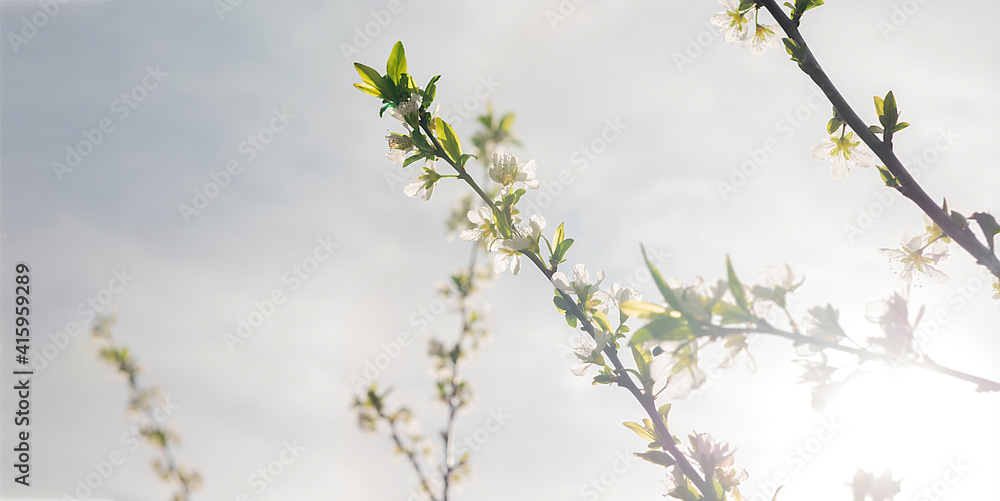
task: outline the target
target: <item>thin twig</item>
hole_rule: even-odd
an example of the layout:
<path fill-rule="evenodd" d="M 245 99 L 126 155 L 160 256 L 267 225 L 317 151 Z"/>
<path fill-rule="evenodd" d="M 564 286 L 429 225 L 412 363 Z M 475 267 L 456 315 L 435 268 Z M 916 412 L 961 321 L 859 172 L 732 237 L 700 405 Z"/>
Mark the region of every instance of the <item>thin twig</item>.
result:
<path fill-rule="evenodd" d="M 824 93 L 833 105 L 843 120 L 885 164 L 886 168 L 895 176 L 898 182 L 897 191 L 912 201 L 940 227 L 942 231 L 962 247 L 980 264 L 986 267 L 995 276 L 1000 278 L 1000 259 L 967 228 L 959 227 L 942 208 L 937 205 L 911 175 L 893 151 L 891 145 L 878 139 L 842 95 L 822 68 L 793 21 L 789 19 L 774 0 L 761 0 L 763 4 L 782 28 L 787 36 L 805 49 L 806 56 L 800 67 Z"/>

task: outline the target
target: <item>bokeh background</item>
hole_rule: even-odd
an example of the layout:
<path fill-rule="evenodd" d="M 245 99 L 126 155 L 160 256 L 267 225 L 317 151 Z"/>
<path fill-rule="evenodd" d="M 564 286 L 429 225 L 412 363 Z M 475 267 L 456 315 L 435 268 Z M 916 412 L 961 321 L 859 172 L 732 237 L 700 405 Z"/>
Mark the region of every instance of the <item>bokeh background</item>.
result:
<path fill-rule="evenodd" d="M 874 169 L 853 172 L 839 183 L 809 152 L 824 136 L 830 109 L 780 48 L 759 57 L 724 42 L 707 20 L 721 8 L 716 2 L 605 2 L 562 0 L 488 2 L 175 0 L 0 3 L 3 318 L 11 318 L 13 264 L 31 264 L 34 352 L 53 354 L 37 362 L 31 398 L 32 486 L 13 483 L 12 322 L 3 321 L 1 464 L 3 499 L 77 499 L 80 482 L 117 451 L 125 460 L 86 497 L 119 500 L 166 499 L 170 493 L 151 471 L 152 450 L 123 442 L 131 427 L 125 381 L 101 361 L 86 334 L 67 335 L 67 325 L 87 326 L 97 309 L 119 314 L 115 333 L 175 406 L 169 423 L 184 439 L 175 454 L 205 477 L 194 499 L 411 499 L 416 478 L 383 434 L 362 434 L 351 411 L 352 381 L 403 331 L 414 339 L 379 375 L 379 384 L 394 387 L 393 402 L 411 405 L 430 435 L 443 423 L 425 354 L 428 337 L 454 338 L 455 316 L 433 314 L 426 324 L 414 320 L 435 305 L 437 284 L 468 257 L 467 243 L 446 241 L 444 219 L 462 188 L 445 182 L 427 203 L 401 194 L 408 173 L 384 159 L 386 135 L 400 124 L 377 116 L 379 102 L 355 90 L 354 60 L 380 69 L 397 39 L 406 43 L 410 71 L 421 85 L 438 73 L 441 110 L 467 142 L 488 102 L 500 113 L 515 112 L 520 158 L 534 158 L 551 199 L 532 195 L 552 229 L 561 221 L 576 242 L 568 257 L 658 299 L 643 270 L 639 243 L 653 249 L 662 272 L 684 281 L 721 279 L 727 252 L 744 280 L 752 283 L 770 265 L 788 263 L 806 280 L 790 307 L 799 316 L 811 305 L 834 304 L 848 333 L 862 341 L 878 329 L 864 318 L 865 307 L 898 285 L 892 267 L 876 249 L 897 246 L 904 230 L 923 231 L 919 210 L 882 187 Z M 706 388 L 674 403 L 673 432 L 707 431 L 740 447 L 735 460 L 751 474 L 742 493 L 757 501 L 785 483 L 780 499 L 850 500 L 848 482 L 857 468 L 891 468 L 904 483 L 900 499 L 994 499 L 1000 397 L 934 374 L 872 369 L 823 412 L 813 411 L 789 342 L 757 337 L 750 346 L 759 368 L 712 371 Z M 455 499 L 660 499 L 662 470 L 644 462 L 619 460 L 645 445 L 619 423 L 642 418 L 641 408 L 621 389 L 597 388 L 572 375 L 559 349 L 572 333 L 551 304 L 551 286 L 528 268 L 515 278 L 506 274 L 477 299 L 490 305 L 491 342 L 466 367 L 477 401 L 459 422 L 458 437 L 475 437 L 493 411 L 510 417 L 472 453 L 474 473 Z M 840 0 L 808 13 L 801 28 L 823 65 L 864 118 L 876 122 L 871 97 L 893 89 L 909 127 L 894 143 L 933 196 L 964 212 L 997 210 L 997 37 L 987 22 L 998 14 L 992 2 Z M 1000 314 L 981 272 L 959 251 L 941 266 L 951 277 L 945 286 L 921 281 L 912 293 L 912 310 L 927 305 L 920 346 L 940 363 L 994 379 L 1000 378 Z M 229 349 L 223 340 L 276 289 L 286 297 L 244 343 Z M 250 477 L 278 459 L 287 441 L 305 449 L 262 490 Z M 312 256 L 322 240 L 335 250 L 299 283 L 282 278 Z M 240 171 L 223 183 L 227 164 Z M 57 173 L 54 162 L 77 164 Z"/>

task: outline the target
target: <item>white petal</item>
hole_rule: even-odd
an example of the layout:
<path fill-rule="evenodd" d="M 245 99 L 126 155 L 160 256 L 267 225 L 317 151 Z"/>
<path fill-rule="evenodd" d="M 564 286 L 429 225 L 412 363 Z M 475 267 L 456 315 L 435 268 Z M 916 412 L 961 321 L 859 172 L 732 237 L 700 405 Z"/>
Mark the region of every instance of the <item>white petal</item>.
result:
<path fill-rule="evenodd" d="M 420 180 L 416 180 L 407 185 L 404 189 L 404 194 L 409 197 L 412 197 L 416 195 L 424 185 L 424 182 Z"/>
<path fill-rule="evenodd" d="M 551 280 L 552 284 L 557 288 L 562 291 L 568 293 L 572 291 L 572 288 L 567 277 L 563 272 L 557 272 L 552 275 Z"/>
<path fill-rule="evenodd" d="M 833 150 L 835 146 L 831 137 L 827 139 L 823 140 L 815 147 L 811 151 L 814 159 L 819 160 L 827 160 L 831 156 L 830 154 Z"/>
<path fill-rule="evenodd" d="M 403 150 L 397 149 L 392 149 L 385 155 L 388 159 L 395 163 L 401 163 L 404 159 L 405 154 Z"/>
<path fill-rule="evenodd" d="M 580 363 L 575 365 L 570 369 L 573 374 L 577 376 L 584 376 L 587 370 L 592 364 L 588 362 L 583 362 L 585 363 Z"/>
<path fill-rule="evenodd" d="M 500 273 L 507 269 L 508 263 L 508 256 L 502 253 L 498 253 L 493 255 L 492 259 L 493 263 L 494 273 Z"/>
<path fill-rule="evenodd" d="M 478 239 L 480 235 L 479 231 L 475 229 L 468 229 L 462 231 L 459 236 L 460 239 L 464 241 L 473 241 Z"/>
<path fill-rule="evenodd" d="M 875 157 L 860 147 L 852 150 L 851 155 L 851 161 L 853 165 L 862 168 L 867 168 L 872 166 L 875 161 Z"/>
<path fill-rule="evenodd" d="M 831 174 L 835 180 L 842 180 L 847 176 L 849 169 L 846 160 L 841 156 L 840 156 L 830 158 L 831 170 Z"/>

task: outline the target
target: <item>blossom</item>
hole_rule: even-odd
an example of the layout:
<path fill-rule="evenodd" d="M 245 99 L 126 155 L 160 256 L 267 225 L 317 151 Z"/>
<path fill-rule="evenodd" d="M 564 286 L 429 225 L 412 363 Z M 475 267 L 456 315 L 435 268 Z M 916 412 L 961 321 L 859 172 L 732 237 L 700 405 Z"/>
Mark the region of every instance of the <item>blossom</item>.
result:
<path fill-rule="evenodd" d="M 770 314 L 772 306 L 776 304 L 781 308 L 785 308 L 787 294 L 794 291 L 803 284 L 804 278 L 796 283 L 794 272 L 788 264 L 782 264 L 765 268 L 760 285 L 751 286 L 751 292 L 758 301 L 753 302 L 754 313 L 758 316 L 763 317 Z"/>
<path fill-rule="evenodd" d="M 553 284 L 560 290 L 568 294 L 575 295 L 579 298 L 584 299 L 588 298 L 598 290 L 600 285 L 605 279 L 604 270 L 598 272 L 596 282 L 591 283 L 590 274 L 583 264 L 578 264 L 574 266 L 573 278 L 571 281 L 563 272 L 557 272 L 552 275 L 551 280 Z"/>
<path fill-rule="evenodd" d="M 594 307 L 606 315 L 609 311 L 608 304 L 613 302 L 617 308 L 621 308 L 621 303 L 628 301 L 639 301 L 642 297 L 641 293 L 633 289 L 621 285 L 617 283 L 613 283 L 607 291 L 597 291 L 594 296 L 602 302 Z M 619 313 L 622 319 L 628 318 L 623 313 Z"/>
<path fill-rule="evenodd" d="M 584 334 L 580 334 L 574 343 L 574 353 L 581 362 L 572 367 L 571 371 L 574 375 L 583 376 L 588 368 L 592 365 L 605 365 L 602 353 L 603 349 L 610 344 L 611 333 L 601 330 L 596 330 L 594 340 L 588 335 Z"/>
<path fill-rule="evenodd" d="M 473 199 L 472 194 L 466 194 L 456 199 L 447 221 L 447 226 L 448 230 L 446 234 L 447 241 L 451 241 L 460 233 L 465 230 L 474 228 L 471 222 L 466 215 L 471 208 Z"/>
<path fill-rule="evenodd" d="M 420 109 L 422 102 L 422 96 L 416 93 L 411 93 L 410 97 L 396 106 L 389 109 L 388 112 L 391 116 L 402 122 L 407 123 L 406 118 Z"/>
<path fill-rule="evenodd" d="M 514 251 L 529 250 L 537 250 L 539 241 L 542 236 L 542 232 L 546 225 L 545 219 L 540 215 L 535 215 L 530 218 L 528 227 L 521 226 L 516 228 L 515 234 L 512 238 L 503 240 L 501 244 L 504 248 Z"/>
<path fill-rule="evenodd" d="M 536 165 L 534 160 L 530 160 L 523 164 L 519 162 L 518 158 L 507 152 L 502 153 L 494 152 L 492 159 L 492 164 L 489 169 L 489 177 L 502 186 L 505 192 L 509 194 L 511 186 L 516 182 L 522 182 L 527 188 L 536 189 L 539 187 L 539 182 L 535 177 L 535 173 Z"/>
<path fill-rule="evenodd" d="M 781 42 L 775 31 L 780 28 L 776 25 L 766 25 L 756 24 L 754 34 L 744 40 L 743 47 L 750 47 L 751 53 L 755 56 L 761 56 L 768 48 L 777 48 L 781 47 Z"/>
<path fill-rule="evenodd" d="M 852 141 L 854 132 L 848 132 L 839 138 L 834 136 L 822 141 L 812 149 L 812 154 L 815 160 L 829 159 L 831 166 L 831 172 L 835 180 L 844 179 L 852 166 L 866 168 L 872 166 L 876 158 L 864 147 L 859 147 L 861 141 Z"/>
<path fill-rule="evenodd" d="M 699 464 L 703 472 L 714 472 L 716 467 L 728 467 L 733 464 L 736 448 L 730 443 L 719 441 L 711 435 L 707 433 L 696 433 L 689 435 L 689 440 L 691 448 L 691 452 L 690 456 Z"/>
<path fill-rule="evenodd" d="M 929 242 L 933 242 L 937 240 L 941 240 L 945 243 L 951 243 L 951 238 L 947 236 L 936 222 L 934 222 L 926 213 L 922 215 L 926 226 L 925 226 L 927 241 Z M 946 213 L 949 213 L 946 207 Z"/>
<path fill-rule="evenodd" d="M 711 23 L 720 27 L 720 32 L 724 32 L 724 38 L 727 43 L 734 44 L 744 41 L 751 36 L 749 10 L 741 13 L 739 10 L 739 2 L 735 0 L 719 0 L 719 3 L 725 7 L 725 10 L 717 14 L 710 19 Z"/>
<path fill-rule="evenodd" d="M 993 284 L 992 287 L 994 291 L 994 296 L 993 294 L 992 299 L 996 300 L 1000 300 L 1000 279 L 998 279 L 998 281 Z"/>
<path fill-rule="evenodd" d="M 517 227 L 516 236 L 509 239 L 501 239 L 497 241 L 496 252 L 493 257 L 494 272 L 501 273 L 509 266 L 515 276 L 519 273 L 520 267 L 521 250 L 532 250 L 537 251 L 539 241 L 546 223 L 543 217 L 539 215 L 531 216 L 529 225 L 525 227 Z"/>
<path fill-rule="evenodd" d="M 386 155 L 387 158 L 395 163 L 401 163 L 407 155 L 416 150 L 412 140 L 409 136 L 395 133 L 392 133 L 388 136 L 386 136 L 390 150 Z"/>
<path fill-rule="evenodd" d="M 903 243 L 900 249 L 889 249 L 885 248 L 879 249 L 880 254 L 889 257 L 890 261 L 897 261 L 903 265 L 900 271 L 900 278 L 907 281 L 911 279 L 915 272 L 924 273 L 933 283 L 944 283 L 948 276 L 933 266 L 947 257 L 947 246 L 939 241 L 928 243 L 924 235 L 914 235 L 908 231 L 903 235 Z"/>
<path fill-rule="evenodd" d="M 477 210 L 470 210 L 467 214 L 469 221 L 473 224 L 473 228 L 465 230 L 460 233 L 459 238 L 465 241 L 471 241 L 480 240 L 484 241 L 489 249 L 493 246 L 498 237 L 497 229 L 494 222 L 492 210 L 488 207 L 482 207 Z"/>
<path fill-rule="evenodd" d="M 690 343 L 674 340 L 660 342 L 659 346 L 663 353 L 654 356 L 650 364 L 650 371 L 655 382 L 666 379 L 666 393 L 672 398 L 684 398 L 694 389 L 698 388 L 707 381 L 707 376 L 698 364 L 698 355 L 696 346 Z"/>
<path fill-rule="evenodd" d="M 885 338 L 870 338 L 871 342 L 884 346 L 887 352 L 896 355 L 906 355 L 913 348 L 913 333 L 915 326 L 910 325 L 907 301 L 907 289 L 900 291 L 895 291 L 888 299 L 873 301 L 866 306 L 866 318 L 870 321 L 879 325 L 885 333 Z"/>
<path fill-rule="evenodd" d="M 423 168 L 423 174 L 421 174 L 412 182 L 404 188 L 404 193 L 409 197 L 416 196 L 420 191 L 424 191 L 423 200 L 429 200 L 432 194 L 433 189 L 436 183 L 441 177 L 434 169 L 434 160 L 428 160 Z"/>

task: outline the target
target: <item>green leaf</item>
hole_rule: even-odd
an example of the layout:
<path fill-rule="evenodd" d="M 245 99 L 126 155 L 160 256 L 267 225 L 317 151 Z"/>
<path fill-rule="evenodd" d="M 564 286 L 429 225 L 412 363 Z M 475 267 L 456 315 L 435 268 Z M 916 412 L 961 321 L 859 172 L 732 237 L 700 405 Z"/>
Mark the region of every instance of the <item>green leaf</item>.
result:
<path fill-rule="evenodd" d="M 638 344 L 653 340 L 681 340 L 690 339 L 694 337 L 689 325 L 685 319 L 667 315 L 655 319 L 636 331 L 633 335 L 630 344 Z"/>
<path fill-rule="evenodd" d="M 470 158 L 475 158 L 478 160 L 478 156 L 471 154 L 462 154 L 460 159 L 459 164 L 464 167 L 467 162 Z"/>
<path fill-rule="evenodd" d="M 353 86 L 365 93 L 378 98 L 382 99 L 383 97 L 382 93 L 376 89 L 356 82 Z"/>
<path fill-rule="evenodd" d="M 435 119 L 435 130 L 443 148 L 452 161 L 457 163 L 462 155 L 461 145 L 458 137 L 453 128 L 446 122 L 437 116 Z"/>
<path fill-rule="evenodd" d="M 906 122 L 900 122 L 894 127 L 894 131 L 899 131 L 909 126 L 910 124 Z"/>
<path fill-rule="evenodd" d="M 371 88 L 378 90 L 384 99 L 392 99 L 395 95 L 391 85 L 385 79 L 385 78 L 372 68 L 360 63 L 353 63 L 362 80 L 366 84 Z"/>
<path fill-rule="evenodd" d="M 745 312 L 749 314 L 749 310 L 747 306 L 746 295 L 743 287 L 736 275 L 730 260 L 730 258 L 727 254 L 726 262 L 729 287 L 738 306 Z"/>
<path fill-rule="evenodd" d="M 827 130 L 829 134 L 833 134 L 839 129 L 840 129 L 843 124 L 843 122 L 834 117 L 830 119 L 827 125 Z"/>
<path fill-rule="evenodd" d="M 557 246 L 565 239 L 564 224 L 565 223 L 561 223 L 557 229 L 554 236 L 554 240 Z"/>
<path fill-rule="evenodd" d="M 614 383 L 617 379 L 614 373 L 605 370 L 595 375 L 592 385 L 604 384 L 609 384 Z"/>
<path fill-rule="evenodd" d="M 649 442 L 656 442 L 657 438 L 652 432 L 642 425 L 638 423 L 634 422 L 623 422 L 623 425 L 637 434 L 641 438 Z"/>
<path fill-rule="evenodd" d="M 565 239 L 557 245 L 555 250 L 552 255 L 551 264 L 559 264 L 565 261 L 564 257 L 566 253 L 573 244 L 575 239 Z"/>
<path fill-rule="evenodd" d="M 896 188 L 900 186 L 897 179 L 895 177 L 886 167 L 880 165 L 876 165 L 877 168 L 883 181 L 887 187 Z"/>
<path fill-rule="evenodd" d="M 754 322 L 756 318 L 736 306 L 726 302 L 722 301 L 715 303 L 711 312 L 716 315 L 721 315 L 721 324 L 730 324 L 737 323 Z"/>
<path fill-rule="evenodd" d="M 386 66 L 387 76 L 394 82 L 398 82 L 401 74 L 407 73 L 407 64 L 405 56 L 405 52 L 401 41 L 397 41 L 393 47 Z"/>
<path fill-rule="evenodd" d="M 631 349 L 636 366 L 638 370 L 643 388 L 644 391 L 648 393 L 653 386 L 654 382 L 650 374 L 649 364 L 652 359 L 652 356 L 650 352 L 644 348 L 635 345 L 631 345 Z"/>
<path fill-rule="evenodd" d="M 995 252 L 995 245 L 994 240 L 996 234 L 1000 233 L 1000 226 L 991 214 L 979 212 L 974 212 L 971 216 L 979 225 L 982 231 L 985 236 L 990 250 Z"/>
<path fill-rule="evenodd" d="M 880 126 L 873 125 L 869 126 L 870 131 L 874 134 L 880 134 L 884 133 L 884 129 Z"/>
<path fill-rule="evenodd" d="M 423 92 L 424 97 L 423 104 L 427 105 L 428 107 L 435 98 L 436 94 L 436 83 L 440 77 L 440 75 L 435 75 L 437 76 L 432 77 Z"/>
<path fill-rule="evenodd" d="M 892 91 L 890 89 L 883 101 L 885 115 L 888 123 L 894 125 L 898 120 L 898 116 L 899 116 L 896 104 Z"/>
<path fill-rule="evenodd" d="M 592 311 L 591 316 L 600 329 L 609 332 L 613 332 L 610 322 L 604 314 L 599 311 Z"/>
<path fill-rule="evenodd" d="M 432 152 L 434 149 L 421 132 L 417 129 L 414 129 L 410 136 L 413 141 L 415 146 L 421 151 L 426 153 L 428 152 Z"/>
<path fill-rule="evenodd" d="M 635 317 L 648 319 L 660 316 L 666 313 L 667 310 L 662 306 L 642 301 L 625 301 L 620 304 L 619 308 L 622 313 L 630 317 Z"/>
<path fill-rule="evenodd" d="M 672 456 L 665 452 L 657 450 L 650 450 L 643 453 L 632 453 L 636 456 L 654 464 L 667 467 L 673 466 L 676 462 Z"/>
<path fill-rule="evenodd" d="M 964 230 L 968 228 L 968 222 L 966 217 L 962 214 L 956 211 L 950 211 L 950 218 L 959 228 Z"/>
<path fill-rule="evenodd" d="M 671 403 L 667 403 L 659 407 L 658 412 L 662 417 L 664 425 L 667 425 L 668 421 L 668 414 L 671 409 L 672 405 Z"/>
<path fill-rule="evenodd" d="M 504 132 L 508 132 L 513 123 L 514 119 L 514 113 L 508 113 L 502 117 L 497 127 L 499 131 Z"/>
<path fill-rule="evenodd" d="M 807 52 L 805 44 L 801 44 L 790 38 L 783 38 L 782 40 L 785 46 L 787 53 L 791 56 L 791 60 L 797 62 L 801 69 L 807 58 Z"/>
<path fill-rule="evenodd" d="M 878 96 L 874 96 L 875 108 L 879 117 L 882 117 L 884 114 L 883 107 L 884 109 L 884 103 L 883 99 Z"/>
<path fill-rule="evenodd" d="M 674 309 L 680 311 L 683 315 L 683 311 L 680 307 L 680 302 L 674 291 L 668 285 L 654 265 L 649 260 L 644 247 L 641 247 L 643 257 L 652 276 L 657 287 L 663 296 L 668 305 L 669 305 Z"/>
<path fill-rule="evenodd" d="M 571 313 L 567 312 L 565 315 L 565 320 L 566 318 L 567 323 L 570 327 L 575 329 L 577 326 L 577 320 L 576 316 Z"/>
<path fill-rule="evenodd" d="M 416 154 L 406 158 L 403 163 L 402 167 L 406 167 L 414 162 L 426 157 L 423 153 L 419 153 L 417 154 Z"/>

